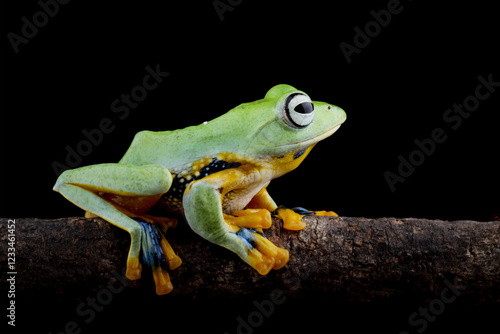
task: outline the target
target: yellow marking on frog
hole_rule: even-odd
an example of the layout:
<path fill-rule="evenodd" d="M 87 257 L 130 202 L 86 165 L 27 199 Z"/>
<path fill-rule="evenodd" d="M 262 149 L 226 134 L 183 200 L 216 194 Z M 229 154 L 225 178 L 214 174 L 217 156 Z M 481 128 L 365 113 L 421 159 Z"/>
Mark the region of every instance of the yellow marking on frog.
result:
<path fill-rule="evenodd" d="M 111 190 L 108 188 L 85 184 L 81 183 L 73 182 L 67 182 L 67 184 L 76 186 L 88 191 L 89 191 L 95 194 L 112 193 L 118 196 L 136 196 L 137 194 L 132 192 L 128 192 L 116 190 L 115 189 Z"/>
<path fill-rule="evenodd" d="M 213 161 L 213 158 L 211 157 L 206 157 L 192 163 L 191 169 L 188 173 L 188 171 L 183 171 L 183 173 L 181 175 L 184 177 L 190 174 L 193 175 L 195 175 L 197 177 L 200 175 L 199 170 L 208 165 Z"/>
<path fill-rule="evenodd" d="M 228 162 L 240 162 L 248 160 L 242 156 L 241 155 L 228 152 L 220 152 L 216 157 L 217 160 L 220 160 Z"/>

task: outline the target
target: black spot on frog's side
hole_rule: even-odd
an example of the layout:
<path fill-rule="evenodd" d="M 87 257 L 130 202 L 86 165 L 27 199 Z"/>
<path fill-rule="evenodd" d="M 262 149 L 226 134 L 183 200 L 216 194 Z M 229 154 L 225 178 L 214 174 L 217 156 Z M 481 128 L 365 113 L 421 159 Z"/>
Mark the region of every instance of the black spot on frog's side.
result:
<path fill-rule="evenodd" d="M 306 149 L 305 149 L 295 152 L 293 158 L 294 160 L 299 158 L 300 157 L 305 153 Z"/>
<path fill-rule="evenodd" d="M 174 176 L 172 184 L 169 190 L 163 197 L 172 197 L 181 200 L 183 196 L 185 190 L 188 185 L 192 182 L 203 178 L 209 175 L 226 169 L 235 168 L 241 165 L 239 162 L 229 162 L 213 158 L 212 162 L 199 170 L 199 175 L 190 174 L 188 179 L 188 175 L 180 175 L 178 174 Z"/>

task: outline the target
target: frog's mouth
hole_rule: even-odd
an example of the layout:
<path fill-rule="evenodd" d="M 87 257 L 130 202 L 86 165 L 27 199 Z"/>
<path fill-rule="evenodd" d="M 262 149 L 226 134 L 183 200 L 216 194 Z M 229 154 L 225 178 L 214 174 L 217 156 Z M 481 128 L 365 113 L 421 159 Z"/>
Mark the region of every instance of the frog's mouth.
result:
<path fill-rule="evenodd" d="M 297 146 L 305 148 L 317 143 L 322 140 L 325 139 L 330 136 L 337 131 L 340 127 L 342 123 L 339 124 L 318 135 L 317 136 L 300 141 L 287 144 L 280 146 L 280 147 L 284 148 L 288 148 L 289 147 L 295 149 Z"/>

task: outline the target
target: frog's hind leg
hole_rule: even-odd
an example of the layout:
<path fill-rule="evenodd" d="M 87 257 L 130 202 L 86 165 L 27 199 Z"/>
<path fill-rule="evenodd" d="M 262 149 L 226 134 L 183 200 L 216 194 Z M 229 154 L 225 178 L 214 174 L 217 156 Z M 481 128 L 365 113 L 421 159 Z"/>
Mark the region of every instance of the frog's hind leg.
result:
<path fill-rule="evenodd" d="M 59 177 L 54 187 L 55 191 L 59 192 L 70 201 L 81 208 L 108 221 L 114 225 L 128 231 L 131 237 L 131 243 L 128 255 L 126 276 L 133 280 L 140 278 L 142 269 L 139 258 L 141 250 L 143 228 L 127 214 L 130 210 L 139 212 L 144 211 L 156 203 L 163 193 L 167 192 L 172 182 L 171 174 L 166 168 L 156 165 L 136 166 L 121 164 L 103 164 L 84 167 L 64 172 Z"/>

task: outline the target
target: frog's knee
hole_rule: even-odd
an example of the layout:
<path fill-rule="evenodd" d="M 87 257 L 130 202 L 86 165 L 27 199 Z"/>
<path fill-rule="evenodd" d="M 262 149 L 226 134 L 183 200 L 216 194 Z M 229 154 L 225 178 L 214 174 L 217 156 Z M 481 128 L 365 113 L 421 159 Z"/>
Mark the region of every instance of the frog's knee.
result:
<path fill-rule="evenodd" d="M 53 190 L 57 192 L 61 192 L 61 188 L 64 184 L 68 183 L 69 174 L 73 171 L 71 170 L 67 170 L 62 173 L 59 176 L 56 181 L 56 182 L 53 187 Z"/>

